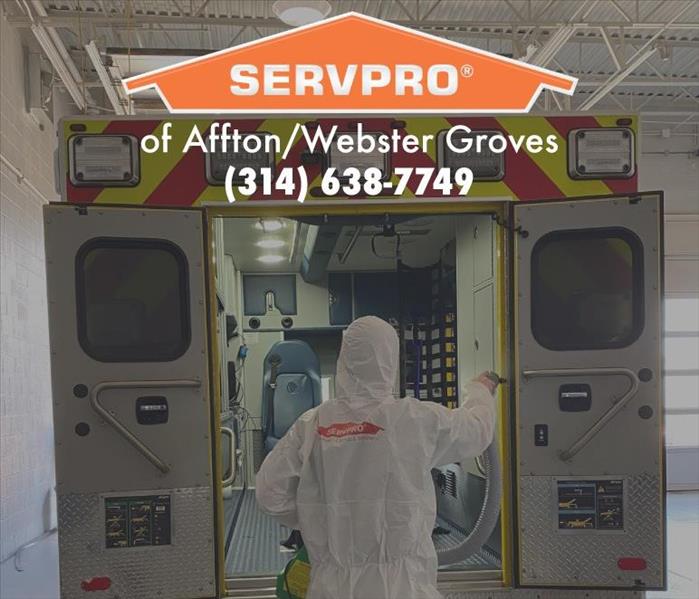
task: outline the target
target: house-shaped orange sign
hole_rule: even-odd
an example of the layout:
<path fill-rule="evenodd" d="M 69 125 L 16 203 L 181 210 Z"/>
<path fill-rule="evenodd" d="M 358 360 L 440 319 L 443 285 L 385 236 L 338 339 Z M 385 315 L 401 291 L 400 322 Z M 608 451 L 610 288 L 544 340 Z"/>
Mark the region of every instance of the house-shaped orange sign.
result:
<path fill-rule="evenodd" d="M 359 14 L 347 13 L 339 16 L 123 80 L 127 94 L 154 87 L 172 113 L 526 113 L 544 88 L 571 95 L 577 82 L 575 78 Z"/>

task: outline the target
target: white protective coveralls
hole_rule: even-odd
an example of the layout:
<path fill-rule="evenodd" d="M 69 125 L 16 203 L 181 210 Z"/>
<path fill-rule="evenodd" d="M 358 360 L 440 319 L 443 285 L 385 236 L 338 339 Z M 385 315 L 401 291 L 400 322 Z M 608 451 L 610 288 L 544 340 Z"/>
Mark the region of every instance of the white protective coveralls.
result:
<path fill-rule="evenodd" d="M 256 496 L 261 509 L 285 525 L 301 531 L 312 565 L 307 599 L 429 599 L 442 597 L 436 589 L 437 558 L 431 535 L 435 523 L 436 499 L 430 469 L 481 454 L 492 441 L 497 406 L 487 387 L 475 381 L 463 385 L 460 409 L 451 410 L 431 402 L 396 398 L 392 395 L 398 367 L 399 350 L 397 334 L 387 322 L 375 317 L 362 317 L 351 324 L 345 333 L 337 365 L 335 398 L 303 414 L 266 458 L 256 478 Z"/>

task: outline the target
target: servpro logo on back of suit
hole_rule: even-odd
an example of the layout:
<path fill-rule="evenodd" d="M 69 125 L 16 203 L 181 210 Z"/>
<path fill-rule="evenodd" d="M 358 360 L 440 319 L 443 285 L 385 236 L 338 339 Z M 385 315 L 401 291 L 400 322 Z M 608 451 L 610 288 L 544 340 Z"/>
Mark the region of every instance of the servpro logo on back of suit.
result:
<path fill-rule="evenodd" d="M 336 438 L 342 438 L 350 436 L 367 435 L 375 435 L 379 432 L 384 430 L 383 428 L 370 422 L 365 421 L 360 423 L 349 422 L 332 424 L 326 427 L 319 426 L 317 430 L 320 436 L 327 439 Z"/>
<path fill-rule="evenodd" d="M 156 89 L 171 112 L 186 113 L 435 113 L 506 113 L 527 112 L 544 88 L 571 95 L 577 83 L 575 78 L 536 66 L 356 13 L 347 13 L 333 18 L 175 64 L 124 80 L 123 84 L 128 94 L 151 88 Z"/>

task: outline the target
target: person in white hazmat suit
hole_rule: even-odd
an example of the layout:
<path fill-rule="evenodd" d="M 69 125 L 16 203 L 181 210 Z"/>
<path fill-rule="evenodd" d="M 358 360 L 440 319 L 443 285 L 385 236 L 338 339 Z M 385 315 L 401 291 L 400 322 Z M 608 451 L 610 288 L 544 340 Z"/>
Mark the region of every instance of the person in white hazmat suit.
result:
<path fill-rule="evenodd" d="M 290 528 L 301 530 L 311 564 L 311 577 L 307 599 L 440 599 L 436 586 L 438 562 L 431 535 L 435 523 L 436 499 L 430 469 L 481 454 L 492 441 L 496 418 L 495 383 L 483 376 L 462 386 L 460 408 L 451 410 L 431 402 L 396 398 L 393 392 L 399 360 L 399 343 L 395 330 L 382 319 L 370 316 L 356 319 L 345 332 L 337 365 L 335 398 L 303 414 L 265 459 L 256 478 L 256 498 L 262 510 Z"/>

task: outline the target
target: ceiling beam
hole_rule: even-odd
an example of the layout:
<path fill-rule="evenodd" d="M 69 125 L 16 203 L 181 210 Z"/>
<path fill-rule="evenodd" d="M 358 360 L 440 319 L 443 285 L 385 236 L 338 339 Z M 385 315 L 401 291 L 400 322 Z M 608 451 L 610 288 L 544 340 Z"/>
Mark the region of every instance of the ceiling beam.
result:
<path fill-rule="evenodd" d="M 169 26 L 185 25 L 193 23 L 202 26 L 232 26 L 239 27 L 252 26 L 285 30 L 286 26 L 275 18 L 267 17 L 227 17 L 142 15 L 131 16 L 114 13 L 107 14 L 87 11 L 73 11 L 52 9 L 51 14 L 60 16 L 48 16 L 42 20 L 69 29 L 75 27 L 77 21 L 90 22 L 99 26 L 110 26 L 116 29 L 124 29 L 136 35 L 141 31 L 156 26 L 163 31 Z M 425 20 L 407 22 L 398 20 L 394 22 L 442 37 L 499 40 L 508 41 L 526 38 L 535 27 L 541 42 L 545 43 L 556 34 L 561 24 L 529 24 L 506 22 L 488 22 L 470 21 L 466 24 Z M 575 26 L 577 32 L 570 38 L 570 42 L 599 44 L 606 43 L 600 29 L 623 25 L 622 34 L 608 32 L 609 39 L 619 42 L 640 42 L 645 41 L 629 32 L 650 30 L 665 25 L 645 23 L 638 27 L 631 24 L 607 22 L 598 24 L 576 22 L 571 24 Z M 675 37 L 670 35 L 659 38 L 670 47 L 684 47 L 699 48 L 699 36 L 695 35 L 690 39 L 677 39 L 677 35 L 686 38 L 685 29 L 699 29 L 699 23 L 675 23 L 668 27 L 669 30 L 678 30 Z M 30 26 L 29 18 L 19 15 L 7 15 L 7 21 L 18 27 Z"/>
<path fill-rule="evenodd" d="M 151 23 L 189 25 L 229 25 L 240 26 L 247 25 L 263 28 L 290 29 L 275 17 L 216 16 L 185 14 L 158 14 L 136 11 L 129 15 L 113 12 L 106 14 L 101 12 L 51 8 L 46 11 L 46 16 L 41 17 L 40 22 L 46 25 L 64 27 L 73 27 L 78 18 L 84 23 L 108 25 L 120 24 L 132 26 Z M 387 19 L 396 24 L 417 29 L 461 29 L 473 27 L 512 28 L 521 30 L 533 28 L 557 30 L 562 25 L 560 21 L 546 20 L 530 21 L 508 20 L 502 21 L 470 19 L 461 26 L 458 21 L 447 20 Z M 593 29 L 601 27 L 622 27 L 627 30 L 654 30 L 660 28 L 676 30 L 686 30 L 699 29 L 699 22 L 634 22 L 630 23 L 624 20 L 585 20 L 570 23 L 581 29 Z M 29 25 L 28 18 L 18 15 L 7 15 L 8 22 L 15 25 Z"/>
<path fill-rule="evenodd" d="M 618 3 L 617 0 L 608 0 L 611 4 L 627 23 L 630 23 L 634 21 Z"/>
<path fill-rule="evenodd" d="M 576 31 L 575 26 L 567 24 L 560 27 L 557 32 L 552 35 L 534 54 L 528 62 L 533 65 L 544 67 L 547 66 L 556 55 L 570 39 Z"/>
<path fill-rule="evenodd" d="M 684 8 L 677 12 L 671 20 L 653 34 L 634 54 L 626 63 L 622 69 L 620 69 L 605 82 L 587 99 L 579 106 L 579 109 L 585 111 L 590 109 L 596 104 L 618 84 L 631 74 L 638 67 L 656 53 L 658 52 L 658 46 L 654 43 L 662 34 L 667 29 L 675 22 L 681 18 L 694 4 L 689 3 L 684 6 Z M 692 94 L 683 88 L 680 89 L 693 100 L 696 100 Z"/>
<path fill-rule="evenodd" d="M 105 54 L 115 57 L 162 57 L 175 59 L 179 57 L 186 58 L 198 57 L 214 52 L 214 49 L 178 48 L 146 48 L 142 49 L 121 47 L 106 47 Z M 629 77 L 620 82 L 617 86 L 634 87 L 699 87 L 699 76 L 684 77 L 669 75 L 663 75 L 650 63 L 649 67 L 657 72 L 658 76 L 641 75 Z M 593 75 L 586 72 L 577 72 L 573 70 L 566 70 L 567 75 L 579 78 L 578 87 L 595 87 L 605 82 L 614 73 L 605 73 Z M 79 60 L 83 49 L 70 49 L 74 57 Z"/>
<path fill-rule="evenodd" d="M 686 87 L 695 87 L 699 86 L 699 78 L 671 77 L 665 77 L 661 79 L 649 76 L 636 76 L 632 77 L 628 77 L 616 84 L 617 87 L 675 87 L 679 88 Z M 584 74 L 577 74 L 573 72 L 568 72 L 568 75 L 579 77 L 578 87 L 595 87 L 604 83 L 608 80 L 608 76 L 592 76 Z"/>
<path fill-rule="evenodd" d="M 31 7 L 26 3 L 17 3 L 21 10 L 26 12 L 26 18 L 31 22 L 31 30 L 46 57 L 49 61 L 79 110 L 85 111 L 89 104 L 95 104 L 89 91 L 84 87 L 82 77 L 58 33 L 54 28 L 43 25 L 40 21 L 46 14 L 42 3 L 38 0 L 32 0 Z"/>
<path fill-rule="evenodd" d="M 639 54 L 625 65 L 624 68 L 618 71 L 610 77 L 588 98 L 579 106 L 579 110 L 585 111 L 589 110 L 593 107 L 616 86 L 639 66 L 658 51 L 656 48 L 649 48 Z"/>
<path fill-rule="evenodd" d="M 441 30 L 430 32 L 436 35 L 453 39 L 467 38 L 509 42 L 521 43 L 527 36 L 523 33 L 514 33 L 500 27 L 497 31 L 477 30 Z M 605 44 L 604 35 L 590 30 L 583 33 L 578 32 L 569 39 L 569 43 L 590 44 Z M 693 39 L 676 39 L 662 36 L 658 38 L 670 48 L 687 47 L 699 49 L 699 35 Z M 612 43 L 636 43 L 643 42 L 644 38 L 628 35 L 621 37 L 607 30 L 608 36 Z M 555 30 L 539 32 L 539 39 L 541 43 L 546 43 L 555 34 Z M 200 48 L 191 52 L 206 53 L 220 50 L 221 48 L 204 49 Z M 137 34 L 140 30 L 133 27 L 119 27 L 113 29 L 123 29 Z M 173 28 L 169 31 L 177 33 L 178 29 Z"/>
<path fill-rule="evenodd" d="M 96 72 L 108 99 L 116 115 L 122 115 L 133 114 L 133 110 L 131 104 L 130 99 L 126 96 L 120 83 L 115 84 L 105 66 L 103 62 L 95 41 L 91 40 L 85 47 L 86 52 Z"/>
<path fill-rule="evenodd" d="M 622 68 L 621 61 L 609 35 L 606 28 L 600 28 L 601 33 L 605 44 L 608 50 L 610 57 L 615 65 L 616 69 L 619 70 Z"/>

